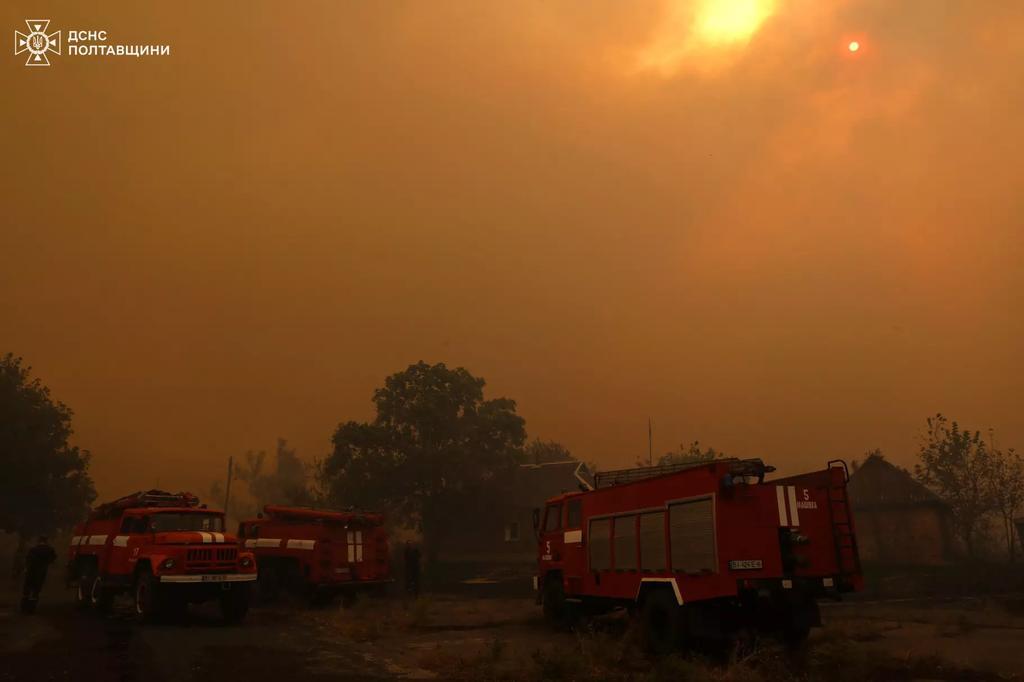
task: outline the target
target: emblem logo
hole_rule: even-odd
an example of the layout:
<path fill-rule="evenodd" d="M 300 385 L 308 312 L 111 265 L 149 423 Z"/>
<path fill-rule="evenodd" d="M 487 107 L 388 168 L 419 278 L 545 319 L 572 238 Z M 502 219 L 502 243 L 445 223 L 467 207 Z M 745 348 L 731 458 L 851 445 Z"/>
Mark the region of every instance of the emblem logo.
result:
<path fill-rule="evenodd" d="M 15 30 L 15 56 L 28 51 L 26 66 L 47 66 L 51 65 L 46 53 L 61 54 L 61 32 L 46 33 L 51 20 L 31 19 L 25 21 L 29 32 L 25 33 Z"/>

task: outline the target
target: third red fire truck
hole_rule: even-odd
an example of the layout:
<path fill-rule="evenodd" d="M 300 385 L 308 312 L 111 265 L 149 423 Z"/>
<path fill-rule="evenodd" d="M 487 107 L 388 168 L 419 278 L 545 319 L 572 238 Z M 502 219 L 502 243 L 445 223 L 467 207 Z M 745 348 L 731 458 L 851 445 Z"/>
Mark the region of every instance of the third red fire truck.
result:
<path fill-rule="evenodd" d="M 602 612 L 622 606 L 639 615 L 649 648 L 666 651 L 686 638 L 739 638 L 758 631 L 773 630 L 791 641 L 799 641 L 820 621 L 816 599 L 861 588 L 862 578 L 850 507 L 846 493 L 847 471 L 844 462 L 834 461 L 821 471 L 770 481 L 764 477 L 775 469 L 756 459 L 721 459 L 706 462 L 605 472 L 595 475 L 595 490 L 564 494 L 547 501 L 545 509 L 535 514 L 539 542 L 536 586 L 547 619 L 562 623 L 573 614 Z"/>
<path fill-rule="evenodd" d="M 259 569 L 259 588 L 262 597 L 273 598 L 283 589 L 302 595 L 314 603 L 327 602 L 337 595 L 341 596 L 343 604 L 350 605 L 359 592 L 380 593 L 392 582 L 388 538 L 381 514 L 357 511 L 336 511 L 299 507 L 267 505 L 259 518 L 243 521 L 239 527 L 239 537 L 244 540 L 245 547 L 256 553 Z"/>

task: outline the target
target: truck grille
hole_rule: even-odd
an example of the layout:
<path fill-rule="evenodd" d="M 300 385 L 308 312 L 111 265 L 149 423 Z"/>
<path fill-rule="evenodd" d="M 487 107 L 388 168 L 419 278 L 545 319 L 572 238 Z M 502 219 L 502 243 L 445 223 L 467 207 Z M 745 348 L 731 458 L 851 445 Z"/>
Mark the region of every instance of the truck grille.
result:
<path fill-rule="evenodd" d="M 206 570 L 229 569 L 234 568 L 238 554 L 237 548 L 198 548 L 187 550 L 186 559 L 186 570 Z"/>

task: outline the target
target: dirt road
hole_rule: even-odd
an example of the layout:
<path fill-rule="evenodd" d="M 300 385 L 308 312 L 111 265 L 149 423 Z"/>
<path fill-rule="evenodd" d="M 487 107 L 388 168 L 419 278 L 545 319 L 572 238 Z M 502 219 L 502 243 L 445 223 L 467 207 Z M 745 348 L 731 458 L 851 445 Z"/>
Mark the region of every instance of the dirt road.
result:
<path fill-rule="evenodd" d="M 631 645 L 628 624 L 602 631 L 552 633 L 540 620 L 538 608 L 528 599 L 479 599 L 436 596 L 413 602 L 368 600 L 351 609 L 332 608 L 313 610 L 297 605 L 254 608 L 242 626 L 222 625 L 216 609 L 194 608 L 181 621 L 144 627 L 135 624 L 128 604 L 120 604 L 109 617 L 76 610 L 69 594 L 55 588 L 47 591 L 35 616 L 17 615 L 15 594 L 0 594 L 0 680 L 76 680 L 168 682 L 242 680 L 253 682 L 290 680 L 459 679 L 537 680 L 542 679 L 694 679 L 725 680 L 830 679 L 1017 679 L 1024 666 L 1024 617 L 992 601 L 927 602 L 829 605 L 823 610 L 828 626 L 816 634 L 802 662 L 759 654 L 739 663 L 675 660 L 670 667 L 649 661 Z"/>

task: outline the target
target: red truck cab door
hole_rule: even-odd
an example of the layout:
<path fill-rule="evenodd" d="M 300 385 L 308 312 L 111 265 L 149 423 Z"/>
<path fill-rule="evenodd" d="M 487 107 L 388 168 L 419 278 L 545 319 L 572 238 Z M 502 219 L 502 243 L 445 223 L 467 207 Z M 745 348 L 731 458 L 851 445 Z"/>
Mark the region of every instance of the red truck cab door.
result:
<path fill-rule="evenodd" d="M 566 594 L 577 594 L 583 591 L 583 580 L 586 564 L 586 555 L 583 535 L 582 520 L 582 499 L 569 499 L 565 502 L 562 529 L 562 563 Z"/>
<path fill-rule="evenodd" d="M 539 558 L 543 573 L 556 568 L 560 568 L 563 557 L 563 551 L 564 543 L 562 527 L 562 521 L 563 505 L 559 502 L 547 504 L 541 526 L 539 549 Z"/>
<path fill-rule="evenodd" d="M 109 560 L 106 569 L 107 574 L 118 576 L 124 576 L 133 574 L 136 559 L 139 550 L 138 535 L 145 532 L 146 520 L 142 515 L 125 515 L 122 519 L 117 532 L 110 541 Z"/>

